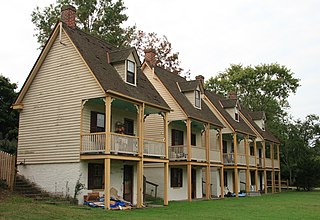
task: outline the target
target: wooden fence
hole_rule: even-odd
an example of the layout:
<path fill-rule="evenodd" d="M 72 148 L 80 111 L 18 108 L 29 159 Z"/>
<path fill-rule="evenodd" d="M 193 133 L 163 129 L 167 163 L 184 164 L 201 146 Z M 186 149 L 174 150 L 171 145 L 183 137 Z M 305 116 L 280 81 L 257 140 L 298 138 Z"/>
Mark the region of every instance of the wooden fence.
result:
<path fill-rule="evenodd" d="M 1 151 L 0 152 L 0 180 L 5 181 L 5 183 L 9 186 L 7 187 L 11 190 L 13 189 L 15 174 L 15 155 L 12 155 L 8 153 Z"/>

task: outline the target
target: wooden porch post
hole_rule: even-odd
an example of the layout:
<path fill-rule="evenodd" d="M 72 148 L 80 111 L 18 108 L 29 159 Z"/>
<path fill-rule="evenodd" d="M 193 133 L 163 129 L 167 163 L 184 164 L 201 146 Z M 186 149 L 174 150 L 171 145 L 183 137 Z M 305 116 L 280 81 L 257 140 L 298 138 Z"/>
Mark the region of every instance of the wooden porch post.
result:
<path fill-rule="evenodd" d="M 221 198 L 224 198 L 224 169 L 222 166 L 220 169 L 220 179 L 221 193 Z"/>
<path fill-rule="evenodd" d="M 237 134 L 235 133 L 233 134 L 234 148 L 234 163 L 236 167 L 238 165 L 237 150 Z"/>
<path fill-rule="evenodd" d="M 255 162 L 255 166 L 256 168 L 258 163 L 257 162 L 257 149 L 256 138 L 254 138 L 254 152 Z"/>
<path fill-rule="evenodd" d="M 206 157 L 207 164 L 206 171 L 206 199 L 210 199 L 211 197 L 211 180 L 210 175 L 211 175 L 210 158 L 210 125 L 208 122 L 205 127 L 205 139 Z"/>
<path fill-rule="evenodd" d="M 191 121 L 188 117 L 187 121 L 187 125 L 186 123 L 187 129 L 187 153 L 188 151 L 187 160 L 188 161 L 187 168 L 187 182 L 188 188 L 187 186 L 188 192 L 188 201 L 192 201 L 192 166 L 190 162 L 191 162 Z"/>
<path fill-rule="evenodd" d="M 258 189 L 259 186 L 259 184 L 258 181 L 259 183 L 258 176 L 258 168 L 256 168 L 255 171 L 255 189 L 257 193 L 259 191 L 259 187 Z"/>
<path fill-rule="evenodd" d="M 169 155 L 168 151 L 169 153 L 168 144 L 168 136 L 169 138 L 168 131 L 168 114 L 166 111 L 164 114 L 164 132 L 165 148 L 165 159 L 169 159 Z"/>
<path fill-rule="evenodd" d="M 266 163 L 266 145 L 265 141 L 262 142 L 263 148 L 263 155 L 264 167 L 263 165 L 264 171 L 264 189 L 266 195 L 267 193 L 267 178 Z"/>
<path fill-rule="evenodd" d="M 279 150 L 280 146 L 281 145 L 277 144 L 277 152 L 278 166 L 278 176 L 279 188 L 279 192 L 281 192 L 281 174 L 280 170 L 281 172 L 280 165 L 280 148 Z"/>
<path fill-rule="evenodd" d="M 219 137 L 220 151 L 220 160 L 223 165 L 223 141 L 222 128 L 220 128 L 219 133 Z"/>
<path fill-rule="evenodd" d="M 111 126 L 111 98 L 110 96 L 106 96 L 105 99 L 105 118 L 106 116 L 105 123 L 105 144 L 106 142 L 105 148 L 105 152 L 106 154 L 110 154 L 110 149 L 111 139 L 110 135 L 111 129 L 110 124 Z"/>
<path fill-rule="evenodd" d="M 280 193 L 282 189 L 281 188 L 282 184 L 281 183 L 281 174 L 279 169 L 278 174 L 278 179 L 279 187 L 279 191 Z"/>
<path fill-rule="evenodd" d="M 168 183 L 169 167 L 169 162 L 165 162 L 164 165 L 164 205 L 167 206 L 168 204 Z"/>
<path fill-rule="evenodd" d="M 106 158 L 105 160 L 104 158 L 104 166 L 105 170 L 104 179 L 105 184 L 104 189 L 104 194 L 105 196 L 104 201 L 105 209 L 108 210 L 110 209 L 110 177 L 110 173 L 111 167 L 110 169 L 111 160 L 110 158 Z"/>
<path fill-rule="evenodd" d="M 272 169 L 271 177 L 272 187 L 272 193 L 275 193 L 275 177 L 274 162 L 274 144 L 273 142 L 270 146 L 271 155 Z"/>
<path fill-rule="evenodd" d="M 141 157 L 143 157 L 144 147 L 143 133 L 144 123 L 144 110 L 145 106 L 144 103 L 141 105 L 139 105 L 138 112 L 138 132 L 139 136 L 138 151 L 138 155 Z"/>
<path fill-rule="evenodd" d="M 234 188 L 236 196 L 237 198 L 238 196 L 239 191 L 239 187 L 238 172 L 238 168 L 234 168 Z"/>
<path fill-rule="evenodd" d="M 143 158 L 141 158 L 137 163 L 137 208 L 141 208 L 143 204 Z"/>
<path fill-rule="evenodd" d="M 245 154 L 246 160 L 246 192 L 249 192 L 250 190 L 250 180 L 249 176 L 250 178 L 249 162 L 249 158 L 250 150 L 248 149 L 249 145 L 248 140 L 249 136 L 247 135 L 246 134 L 244 141 Z"/>

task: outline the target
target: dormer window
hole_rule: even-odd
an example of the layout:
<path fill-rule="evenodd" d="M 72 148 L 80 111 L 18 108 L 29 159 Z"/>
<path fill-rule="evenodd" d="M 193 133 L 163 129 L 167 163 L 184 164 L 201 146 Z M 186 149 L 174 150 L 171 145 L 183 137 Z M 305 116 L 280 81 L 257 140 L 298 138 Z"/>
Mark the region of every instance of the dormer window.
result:
<path fill-rule="evenodd" d="M 238 110 L 239 109 L 235 108 L 235 120 L 239 122 L 239 115 Z"/>
<path fill-rule="evenodd" d="M 195 90 L 195 107 L 200 108 L 201 108 L 201 104 L 200 91 L 199 90 Z"/>
<path fill-rule="evenodd" d="M 261 128 L 264 132 L 265 130 L 265 121 L 263 119 L 262 122 Z"/>
<path fill-rule="evenodd" d="M 127 67 L 126 78 L 126 82 L 130 84 L 136 85 L 136 80 L 135 67 L 135 63 L 133 61 L 127 60 Z"/>

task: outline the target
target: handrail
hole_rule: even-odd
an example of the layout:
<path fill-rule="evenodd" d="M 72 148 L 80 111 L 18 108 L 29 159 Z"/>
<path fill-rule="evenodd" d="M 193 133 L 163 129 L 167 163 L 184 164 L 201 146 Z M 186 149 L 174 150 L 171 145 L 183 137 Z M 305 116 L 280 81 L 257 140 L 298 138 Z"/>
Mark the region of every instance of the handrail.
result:
<path fill-rule="evenodd" d="M 149 181 L 145 180 L 145 183 L 148 184 L 149 184 L 155 187 L 155 200 L 157 197 L 157 189 L 159 185 Z"/>

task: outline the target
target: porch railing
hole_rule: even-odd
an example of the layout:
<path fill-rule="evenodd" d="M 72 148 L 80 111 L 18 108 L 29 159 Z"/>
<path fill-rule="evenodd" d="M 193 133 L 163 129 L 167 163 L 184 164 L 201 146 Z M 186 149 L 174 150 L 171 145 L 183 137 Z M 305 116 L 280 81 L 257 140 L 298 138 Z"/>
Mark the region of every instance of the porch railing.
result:
<path fill-rule="evenodd" d="M 136 154 L 138 154 L 138 137 L 134 136 L 127 135 L 121 134 L 112 133 L 110 134 L 111 140 L 110 152 L 117 153 Z"/>
<path fill-rule="evenodd" d="M 81 153 L 100 152 L 104 152 L 105 150 L 105 141 L 106 137 L 105 133 L 92 133 L 88 134 L 83 134 L 81 138 L 82 138 L 82 140 Z"/>
<path fill-rule="evenodd" d="M 235 160 L 234 162 L 234 153 L 223 153 L 223 163 L 226 164 L 234 164 Z"/>
<path fill-rule="evenodd" d="M 242 165 L 246 165 L 246 155 L 244 154 L 238 153 L 237 155 L 237 159 L 238 159 L 237 163 Z"/>
<path fill-rule="evenodd" d="M 202 161 L 206 161 L 206 152 L 205 148 L 201 147 L 193 146 L 191 148 L 191 159 L 193 160 Z"/>
<path fill-rule="evenodd" d="M 210 161 L 215 162 L 221 162 L 220 153 L 220 152 L 221 151 L 217 150 L 210 149 Z"/>
<path fill-rule="evenodd" d="M 170 146 L 169 149 L 169 159 L 178 160 L 186 160 L 188 155 L 187 152 L 187 146 L 185 145 L 177 145 L 173 146 Z"/>
<path fill-rule="evenodd" d="M 250 155 L 249 158 L 249 165 L 251 166 L 255 166 L 256 165 L 255 156 Z"/>
<path fill-rule="evenodd" d="M 278 160 L 274 160 L 274 166 L 275 168 L 279 168 L 279 161 Z"/>
<path fill-rule="evenodd" d="M 264 167 L 264 158 L 257 158 L 257 166 L 260 167 Z"/>
<path fill-rule="evenodd" d="M 165 156 L 165 142 L 163 141 L 154 140 L 148 139 L 144 139 L 144 155 L 150 156 L 154 156 L 163 157 Z"/>
<path fill-rule="evenodd" d="M 272 166 L 272 162 L 270 158 L 266 158 L 266 167 L 267 167 L 271 168 Z"/>

